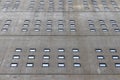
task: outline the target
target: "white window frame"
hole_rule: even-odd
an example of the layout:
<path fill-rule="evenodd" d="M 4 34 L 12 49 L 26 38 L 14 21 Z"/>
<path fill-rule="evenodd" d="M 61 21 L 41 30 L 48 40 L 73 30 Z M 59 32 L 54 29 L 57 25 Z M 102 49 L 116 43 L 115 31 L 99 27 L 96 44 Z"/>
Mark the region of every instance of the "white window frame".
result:
<path fill-rule="evenodd" d="M 36 48 L 31 48 L 30 47 L 29 52 L 36 52 Z"/>
<path fill-rule="evenodd" d="M 61 53 L 65 52 L 65 49 L 64 48 L 58 48 L 58 52 L 63 52 Z"/>
<path fill-rule="evenodd" d="M 58 63 L 58 67 L 65 67 L 65 63 Z"/>
<path fill-rule="evenodd" d="M 10 67 L 18 67 L 18 63 L 12 63 L 11 62 Z"/>
<path fill-rule="evenodd" d="M 49 67 L 49 63 L 42 63 L 42 67 Z"/>
<path fill-rule="evenodd" d="M 34 67 L 34 63 L 28 63 L 27 62 L 26 67 Z"/>
<path fill-rule="evenodd" d="M 81 64 L 79 63 L 73 63 L 73 67 L 81 67 Z"/>
<path fill-rule="evenodd" d="M 99 67 L 107 67 L 107 64 L 105 63 L 99 63 Z"/>
<path fill-rule="evenodd" d="M 44 48 L 44 52 L 51 52 L 50 48 Z"/>
<path fill-rule="evenodd" d="M 20 55 L 13 55 L 13 59 L 20 59 Z"/>
<path fill-rule="evenodd" d="M 58 59 L 65 59 L 65 56 L 63 55 L 58 55 Z"/>
<path fill-rule="evenodd" d="M 16 48 L 15 52 L 22 52 L 22 48 Z"/>
<path fill-rule="evenodd" d="M 50 59 L 50 56 L 48 55 L 43 55 L 43 59 Z"/>

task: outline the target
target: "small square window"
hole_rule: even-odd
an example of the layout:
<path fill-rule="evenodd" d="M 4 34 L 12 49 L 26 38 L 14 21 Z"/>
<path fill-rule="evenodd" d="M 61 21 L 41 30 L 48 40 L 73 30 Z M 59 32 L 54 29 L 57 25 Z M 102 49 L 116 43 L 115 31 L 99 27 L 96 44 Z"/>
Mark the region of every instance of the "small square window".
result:
<path fill-rule="evenodd" d="M 94 7 L 95 5 L 95 10 L 98 11 L 100 11 L 100 8 L 98 6 L 97 8 L 95 4 Z"/>
<path fill-rule="evenodd" d="M 8 4 L 12 2 L 11 1 L 7 1 L 4 3 Z"/>
<path fill-rule="evenodd" d="M 60 32 L 63 32 L 65 30 L 62 28 L 58 28 L 59 33 Z"/>
<path fill-rule="evenodd" d="M 20 48 L 16 48 L 16 50 L 14 51 L 18 52 L 22 52 L 22 49 Z"/>
<path fill-rule="evenodd" d="M 13 20 L 6 20 L 6 22 L 11 22 Z"/>
<path fill-rule="evenodd" d="M 80 56 L 79 55 L 75 55 L 74 54 L 73 59 L 78 60 L 76 59 L 80 59 Z"/>
<path fill-rule="evenodd" d="M 58 52 L 65 52 L 65 49 L 63 48 L 58 48 Z"/>
<path fill-rule="evenodd" d="M 42 25 L 39 24 L 35 24 L 35 27 L 38 28 Z"/>
<path fill-rule="evenodd" d="M 100 55 L 98 55 L 97 58 L 99 60 L 103 60 L 104 58 L 104 56 Z"/>
<path fill-rule="evenodd" d="M 26 67 L 34 67 L 34 64 L 32 63 L 28 63 L 27 62 Z"/>
<path fill-rule="evenodd" d="M 106 24 L 101 24 L 100 26 L 103 28 L 107 28 Z"/>
<path fill-rule="evenodd" d="M 79 63 L 74 63 L 73 66 L 76 67 L 81 67 L 81 64 Z"/>
<path fill-rule="evenodd" d="M 42 67 L 49 67 L 49 63 L 42 63 Z"/>
<path fill-rule="evenodd" d="M 93 20 L 88 20 L 89 24 L 93 24 Z"/>
<path fill-rule="evenodd" d="M 35 33 L 36 32 L 39 32 L 41 30 L 38 28 L 34 28 Z"/>
<path fill-rule="evenodd" d="M 24 23 L 27 24 L 31 21 L 29 20 L 25 20 Z"/>
<path fill-rule="evenodd" d="M 115 67 L 119 68 L 118 67 L 120 68 L 120 63 L 115 63 Z"/>
<path fill-rule="evenodd" d="M 108 7 L 104 7 L 105 12 L 106 11 L 109 11 L 109 8 Z"/>
<path fill-rule="evenodd" d="M 108 32 L 108 29 L 102 29 L 103 32 Z"/>
<path fill-rule="evenodd" d="M 17 4 L 18 4 L 21 2 L 19 1 L 14 2 Z"/>
<path fill-rule="evenodd" d="M 2 28 L 1 31 L 6 32 L 8 31 L 8 28 Z"/>
<path fill-rule="evenodd" d="M 115 32 L 120 32 L 120 29 L 114 29 Z"/>
<path fill-rule="evenodd" d="M 26 28 L 22 28 L 21 31 L 23 32 L 27 32 L 29 30 Z"/>
<path fill-rule="evenodd" d="M 90 29 L 91 28 L 94 28 L 96 26 L 93 24 L 89 24 Z"/>
<path fill-rule="evenodd" d="M 58 24 L 59 29 L 60 28 L 64 28 L 64 25 L 62 24 Z"/>
<path fill-rule="evenodd" d="M 8 28 L 10 25 L 11 24 L 6 24 L 2 27 L 4 28 Z"/>
<path fill-rule="evenodd" d="M 114 5 L 116 5 L 116 1 L 115 3 L 113 0 L 111 0 L 111 4 Z"/>
<path fill-rule="evenodd" d="M 20 59 L 20 55 L 13 55 L 13 59 Z"/>
<path fill-rule="evenodd" d="M 48 55 L 43 55 L 43 59 L 50 59 L 50 56 Z"/>
<path fill-rule="evenodd" d="M 72 51 L 74 53 L 78 53 L 79 51 L 79 49 L 75 48 L 73 48 Z"/>
<path fill-rule="evenodd" d="M 62 20 L 58 20 L 58 24 L 63 24 L 65 22 Z"/>
<path fill-rule="evenodd" d="M 35 55 L 30 55 L 29 54 L 28 59 L 35 59 Z"/>
<path fill-rule="evenodd" d="M 99 67 L 107 67 L 107 64 L 105 63 L 99 63 Z"/>
<path fill-rule="evenodd" d="M 118 6 L 116 7 L 114 7 L 116 11 L 119 11 L 120 9 Z"/>
<path fill-rule="evenodd" d="M 52 51 L 48 48 L 45 48 L 44 51 L 45 52 L 49 52 Z"/>
<path fill-rule="evenodd" d="M 30 47 L 29 52 L 36 52 L 36 48 L 31 48 Z"/>
<path fill-rule="evenodd" d="M 70 22 L 69 20 L 70 24 L 75 24 L 75 20 L 70 20 Z"/>
<path fill-rule="evenodd" d="M 102 52 L 102 49 L 96 49 L 94 50 L 98 53 Z"/>
<path fill-rule="evenodd" d="M 40 1 L 40 4 L 44 4 L 44 1 L 42 1 L 44 0 Z"/>
<path fill-rule="evenodd" d="M 12 63 L 11 62 L 10 67 L 18 67 L 18 63 Z"/>
<path fill-rule="evenodd" d="M 93 1 L 93 5 L 97 5 L 97 2 L 95 1 Z"/>
<path fill-rule="evenodd" d="M 111 23 L 116 23 L 116 21 L 114 20 L 110 20 Z"/>
<path fill-rule="evenodd" d="M 71 28 L 70 31 L 72 32 L 76 32 L 76 29 L 75 28 Z"/>
<path fill-rule="evenodd" d="M 116 24 L 112 24 L 112 27 L 118 27 L 118 25 Z"/>
<path fill-rule="evenodd" d="M 75 24 L 70 24 L 71 29 L 72 28 L 75 28 Z"/>
<path fill-rule="evenodd" d="M 47 23 L 52 24 L 52 20 L 47 20 Z"/>
<path fill-rule="evenodd" d="M 65 59 L 65 56 L 63 55 L 58 55 L 58 59 Z"/>
<path fill-rule="evenodd" d="M 118 51 L 115 49 L 110 49 L 108 50 L 112 53 L 116 53 Z"/>
<path fill-rule="evenodd" d="M 25 28 L 29 27 L 29 24 L 24 24 L 23 27 Z"/>
<path fill-rule="evenodd" d="M 118 60 L 119 58 L 119 56 L 117 55 L 112 55 L 112 59 L 114 60 Z"/>
<path fill-rule="evenodd" d="M 5 24 L 11 24 L 12 20 L 7 20 L 6 19 Z"/>
<path fill-rule="evenodd" d="M 52 28 L 52 24 L 47 24 L 47 28 Z"/>
<path fill-rule="evenodd" d="M 52 30 L 52 28 L 47 28 L 46 30 L 47 32 L 51 32 Z"/>
<path fill-rule="evenodd" d="M 96 32 L 96 29 L 90 29 L 91 32 Z"/>
<path fill-rule="evenodd" d="M 104 20 L 99 20 L 100 23 L 104 23 Z"/>
<path fill-rule="evenodd" d="M 35 24 L 40 24 L 41 22 L 41 20 L 37 20 L 36 19 Z"/>
<path fill-rule="evenodd" d="M 63 63 L 58 63 L 58 67 L 65 67 L 65 64 Z"/>

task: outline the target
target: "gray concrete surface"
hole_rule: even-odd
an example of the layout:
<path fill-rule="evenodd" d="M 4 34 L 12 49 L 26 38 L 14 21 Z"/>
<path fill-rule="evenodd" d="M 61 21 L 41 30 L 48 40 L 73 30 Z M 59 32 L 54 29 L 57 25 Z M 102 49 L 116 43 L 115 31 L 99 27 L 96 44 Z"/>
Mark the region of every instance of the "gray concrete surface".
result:
<path fill-rule="evenodd" d="M 93 75 L 97 74 L 104 75 L 102 74 L 111 75 L 120 74 L 120 69 L 119 67 L 115 67 L 115 63 L 119 63 L 120 60 L 114 60 L 112 59 L 112 55 L 116 55 L 120 56 L 119 52 L 120 52 L 119 46 L 120 42 L 119 37 L 117 36 L 100 36 L 102 37 L 96 36 L 79 36 L 81 37 L 75 36 L 36 36 L 23 36 L 16 36 L 12 37 L 8 36 L 1 36 L 0 40 L 1 44 L 1 54 L 1 63 L 0 74 L 43 74 L 54 74 L 52 75 L 59 74 L 63 74 L 65 75 L 70 74 L 77 75 L 75 74 L 89 75 Z M 73 60 L 72 56 L 74 55 L 79 55 L 81 59 L 77 60 Z M 106 58 L 102 60 L 99 60 L 97 59 L 97 55 L 102 55 Z M 50 60 L 46 60 L 41 57 L 44 55 L 48 55 L 50 56 Z M 42 67 L 42 63 L 48 63 L 51 65 L 47 68 Z M 30 59 L 26 58 L 29 56 L 27 55 L 34 55 L 36 56 L 35 59 L 30 60 Z M 65 67 L 63 68 L 58 67 L 57 64 L 59 63 L 65 63 Z M 26 67 L 26 63 L 34 63 L 34 67 Z M 44 48 L 50 48 L 51 50 L 51 52 L 46 53 L 42 50 L 44 50 Z M 67 58 L 63 59 L 57 59 L 58 54 L 59 55 L 63 55 Z M 18 67 L 10 67 L 11 62 L 12 63 L 18 63 Z M 80 63 L 81 65 L 81 67 L 73 67 L 73 63 Z M 107 67 L 99 67 L 99 63 L 106 63 L 107 65 Z M 58 48 L 64 48 L 65 50 L 66 51 L 62 53 L 58 52 Z M 76 53 L 73 53 L 72 50 L 74 48 L 78 48 L 80 52 Z M 20 59 L 12 59 L 13 55 L 20 55 Z M 29 51 L 30 48 L 36 48 L 36 52 L 32 53 L 30 52 Z M 98 53 L 94 50 L 96 49 L 99 48 L 103 50 L 103 52 L 99 53 Z M 117 51 L 116 53 L 112 53 L 108 50 L 112 48 L 112 49 L 116 49 Z M 17 48 L 22 48 L 22 52 L 15 52 L 16 47 Z"/>
<path fill-rule="evenodd" d="M 49 80 L 47 79 L 54 80 L 119 80 L 120 76 L 120 66 L 118 67 L 115 66 L 115 63 L 120 63 L 120 59 L 114 60 L 111 56 L 120 56 L 120 18 L 119 20 L 120 14 L 120 0 L 0 0 L 0 80 Z M 71 50 L 75 48 L 79 49 L 79 53 L 73 53 Z M 50 56 L 50 60 L 43 59 L 44 54 Z M 59 48 L 63 48 L 66 52 L 61 53 L 57 51 Z M 23 52 L 15 52 L 15 48 L 21 48 Z M 35 48 L 37 52 L 29 52 L 29 48 Z M 96 56 L 104 56 L 104 60 L 98 60 Z M 16 67 L 10 67 L 11 63 L 16 63 L 19 65 Z M 49 67 L 42 67 L 42 63 L 49 63 Z M 66 67 L 58 67 L 58 63 L 64 63 Z M 99 67 L 99 63 L 104 63 L 108 66 L 104 67 Z M 81 58 L 75 61 L 72 57 L 76 55 Z M 28 63 L 32 63 L 35 65 L 32 67 L 27 67 L 26 64 Z M 13 59 L 14 54 L 20 56 L 20 59 Z M 65 59 L 58 59 L 59 54 L 65 56 Z M 34 55 L 36 59 L 28 59 L 29 55 Z M 45 48 L 49 48 L 51 52 L 45 53 L 44 51 Z M 110 53 L 110 49 L 114 49 L 118 51 L 114 53 Z M 73 64 L 78 63 L 82 66 L 78 67 L 74 67 Z M 102 52 L 98 53 L 94 49 L 102 49 Z M 76 21 L 70 23 L 70 19 L 71 20 Z M 36 20 L 40 20 L 40 22 L 36 22 Z M 63 23 L 59 21 L 60 19 Z"/>

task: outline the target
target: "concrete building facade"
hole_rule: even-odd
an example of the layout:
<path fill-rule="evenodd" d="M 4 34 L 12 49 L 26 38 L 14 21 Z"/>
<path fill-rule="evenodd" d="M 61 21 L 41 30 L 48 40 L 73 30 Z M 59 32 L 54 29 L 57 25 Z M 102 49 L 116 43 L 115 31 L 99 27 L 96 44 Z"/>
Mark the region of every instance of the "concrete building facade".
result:
<path fill-rule="evenodd" d="M 49 80 L 106 80 L 119 80 L 120 76 L 120 18 L 120 0 L 0 0 L 0 80 Z"/>

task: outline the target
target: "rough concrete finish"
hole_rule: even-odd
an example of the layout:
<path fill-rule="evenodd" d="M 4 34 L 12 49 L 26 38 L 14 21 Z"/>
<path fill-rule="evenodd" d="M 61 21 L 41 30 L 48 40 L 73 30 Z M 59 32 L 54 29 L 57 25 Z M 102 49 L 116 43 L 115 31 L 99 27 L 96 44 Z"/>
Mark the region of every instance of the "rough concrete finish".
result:
<path fill-rule="evenodd" d="M 120 57 L 120 18 L 119 20 L 120 14 L 120 0 L 0 0 L 0 80 L 58 80 L 119 80 L 120 76 L 120 59 L 114 60 L 112 56 L 116 56 Z M 100 62 L 106 64 L 106 67 L 99 67 Z M 75 53 L 71 50 L 78 48 L 79 52 Z M 97 59 L 97 56 L 102 56 L 105 58 L 101 60 Z M 49 64 L 49 67 L 45 67 L 41 66 L 45 63 Z M 59 67 L 58 64 L 60 63 L 64 64 L 64 67 Z M 27 62 L 34 66 L 28 68 Z M 16 48 L 23 50 L 20 52 L 16 52 Z M 44 49 L 49 49 L 51 52 L 44 52 Z M 96 49 L 101 49 L 103 52 L 96 52 Z M 64 59 L 58 59 L 60 55 L 64 56 Z M 79 56 L 79 59 L 73 59 L 73 56 Z M 81 65 L 78 67 L 73 66 L 76 63 Z M 65 52 L 59 52 L 58 49 L 63 49 Z M 35 49 L 35 52 L 30 52 L 31 48 Z M 15 55 L 19 56 L 19 59 L 14 59 Z M 34 56 L 34 59 L 29 59 L 30 55 Z M 51 59 L 43 59 L 47 55 Z M 11 64 L 16 64 L 16 67 L 12 67 Z M 111 48 L 114 51 L 116 52 L 110 52 Z M 115 64 L 119 64 L 117 68 Z"/>

